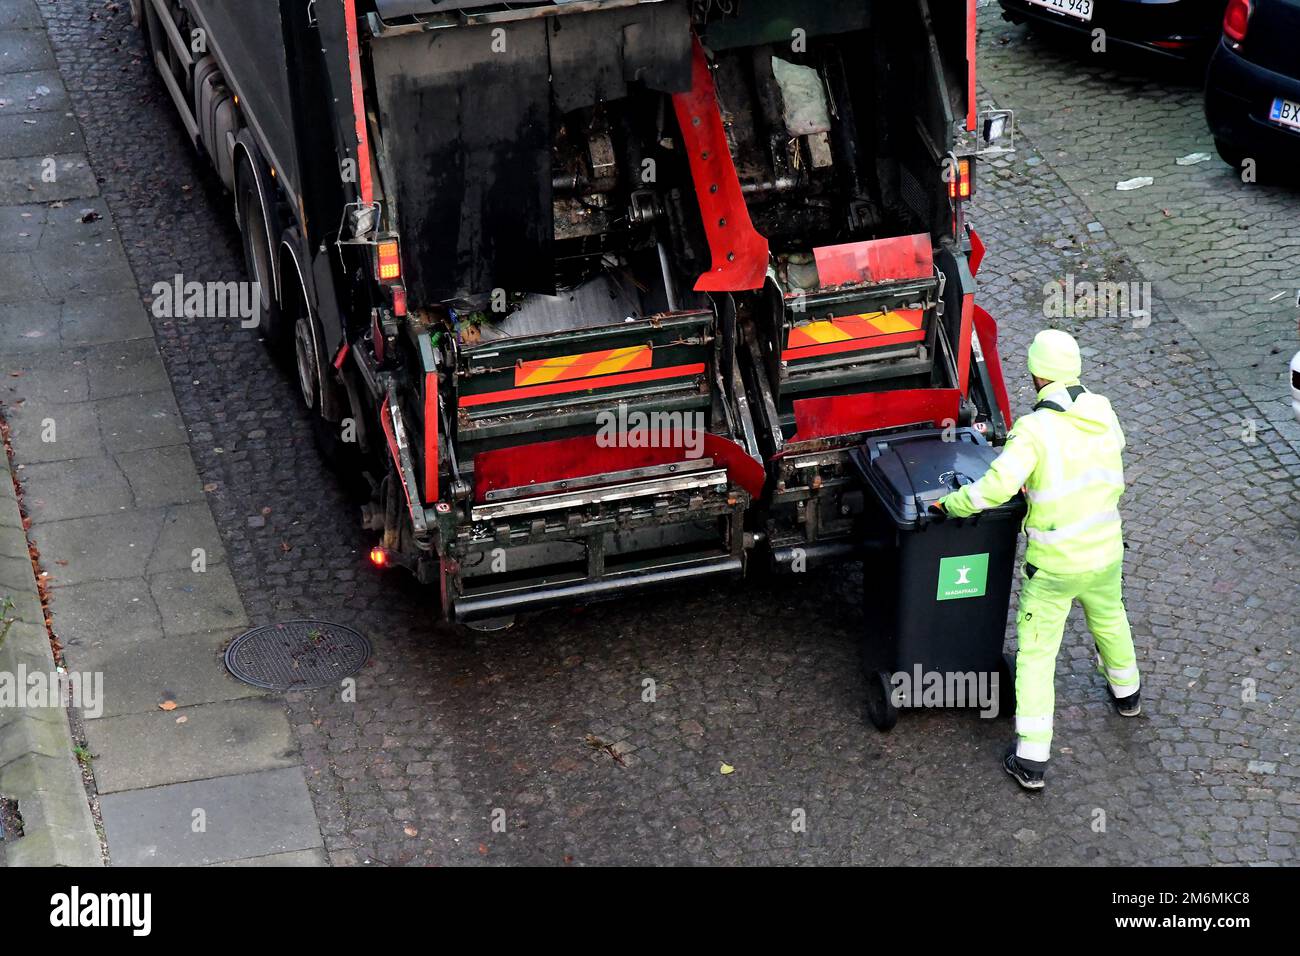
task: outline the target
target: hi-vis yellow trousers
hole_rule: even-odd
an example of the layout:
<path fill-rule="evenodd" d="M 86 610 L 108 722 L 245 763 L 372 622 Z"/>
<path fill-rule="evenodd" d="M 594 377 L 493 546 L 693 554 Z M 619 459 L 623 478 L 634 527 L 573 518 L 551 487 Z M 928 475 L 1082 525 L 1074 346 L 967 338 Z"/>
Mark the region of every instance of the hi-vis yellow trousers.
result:
<path fill-rule="evenodd" d="M 1081 603 L 1100 658 L 1101 669 L 1117 699 L 1127 697 L 1139 689 L 1140 683 L 1131 631 L 1122 598 L 1122 560 L 1102 570 L 1079 574 L 1056 574 L 1029 566 L 1025 567 L 1017 619 L 1018 649 L 1016 664 L 1016 711 L 1017 755 L 1022 762 L 1044 763 L 1049 759 L 1053 723 L 1055 664 L 1068 614 L 1075 598 Z"/>

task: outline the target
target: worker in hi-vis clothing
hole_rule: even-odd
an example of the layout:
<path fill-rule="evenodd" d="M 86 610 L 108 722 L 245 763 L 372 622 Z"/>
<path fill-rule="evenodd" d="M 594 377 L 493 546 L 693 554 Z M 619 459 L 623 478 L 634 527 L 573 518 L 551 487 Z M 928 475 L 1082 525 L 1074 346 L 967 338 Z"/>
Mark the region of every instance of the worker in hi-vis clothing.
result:
<path fill-rule="evenodd" d="M 1024 487 L 1029 507 L 1024 523 L 1027 543 L 1017 624 L 1018 651 L 1015 682 L 1017 743 L 1004 759 L 1004 768 L 1027 790 L 1042 789 L 1052 736 L 1055 662 L 1072 602 L 1079 599 L 1099 654 L 1099 665 L 1120 714 L 1132 718 L 1140 713 L 1139 675 L 1130 628 L 1122 598 L 1123 543 L 1118 502 L 1125 488 L 1121 453 L 1126 441 L 1109 401 L 1080 385 L 1081 359 L 1077 341 L 1061 330 L 1039 331 L 1028 351 L 1028 366 L 1039 398 L 1032 413 L 1019 419 L 1009 433 L 1005 447 L 983 477 L 940 500 L 939 509 L 959 518 L 1002 505 Z"/>

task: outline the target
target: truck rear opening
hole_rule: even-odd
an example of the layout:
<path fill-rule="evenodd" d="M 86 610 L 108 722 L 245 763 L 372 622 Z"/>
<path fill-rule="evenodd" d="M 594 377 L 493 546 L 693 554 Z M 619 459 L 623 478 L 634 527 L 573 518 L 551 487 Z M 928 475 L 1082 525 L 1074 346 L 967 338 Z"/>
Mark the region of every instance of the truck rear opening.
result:
<path fill-rule="evenodd" d="M 289 0 L 280 5 L 289 68 L 321 51 L 295 95 L 322 115 L 308 82 L 329 88 L 329 142 L 347 175 L 336 203 L 320 210 L 286 196 L 279 210 L 300 208 L 314 283 L 298 363 L 320 379 L 320 395 L 303 395 L 328 422 L 359 419 L 377 493 L 366 522 L 383 535 L 375 554 L 439 585 L 448 617 L 468 621 L 688 579 L 742 574 L 753 560 L 799 569 L 813 558 L 851 556 L 860 542 L 863 491 L 846 457 L 869 434 L 915 426 L 975 425 L 997 441 L 1008 425 L 991 320 L 974 305 L 975 252 L 963 217 L 976 169 L 957 141 L 972 126 L 974 0 L 906 0 L 834 4 L 780 0 L 591 0 L 502 4 L 478 0 L 315 0 L 304 27 Z M 316 154 L 298 142 L 294 162 Z M 183 9 L 212 0 L 172 0 Z"/>
<path fill-rule="evenodd" d="M 451 492 L 437 569 L 452 616 L 467 620 L 698 576 L 740 574 L 756 548 L 785 567 L 813 555 L 853 554 L 863 492 L 851 478 L 845 453 L 867 433 L 895 427 L 978 421 L 981 412 L 970 396 L 973 283 L 964 257 L 961 200 L 969 196 L 971 170 L 951 153 L 954 131 L 968 120 L 967 23 L 963 6 L 932 19 L 925 3 L 802 5 L 751 0 L 729 15 L 721 5 L 673 2 L 527 6 L 379 2 L 369 30 L 377 122 L 372 123 L 392 229 L 401 239 L 405 297 L 432 330 L 448 424 L 439 478 Z"/>

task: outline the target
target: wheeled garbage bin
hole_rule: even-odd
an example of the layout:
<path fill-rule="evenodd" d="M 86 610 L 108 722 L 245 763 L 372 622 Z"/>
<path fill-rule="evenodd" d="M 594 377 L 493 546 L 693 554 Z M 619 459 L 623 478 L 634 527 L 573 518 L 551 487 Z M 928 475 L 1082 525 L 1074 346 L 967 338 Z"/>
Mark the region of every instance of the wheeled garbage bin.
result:
<path fill-rule="evenodd" d="M 893 727 L 900 706 L 988 707 L 996 699 L 998 715 L 1010 716 L 1014 710 L 1014 663 L 1003 649 L 1018 532 L 1026 507 L 1021 495 L 999 507 L 965 519 L 930 513 L 929 507 L 945 495 L 980 478 L 999 454 L 977 430 L 966 428 L 954 430 L 917 430 L 871 439 L 853 453 L 855 465 L 878 506 L 865 525 L 864 592 L 867 628 L 862 649 L 867 686 L 868 716 L 881 731 Z"/>

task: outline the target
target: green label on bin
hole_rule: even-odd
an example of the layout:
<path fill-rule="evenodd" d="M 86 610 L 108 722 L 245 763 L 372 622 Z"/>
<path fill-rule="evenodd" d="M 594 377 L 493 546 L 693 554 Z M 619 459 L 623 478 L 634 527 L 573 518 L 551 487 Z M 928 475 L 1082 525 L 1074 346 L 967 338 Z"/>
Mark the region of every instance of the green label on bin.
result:
<path fill-rule="evenodd" d="M 942 558 L 939 563 L 939 568 L 936 600 L 947 600 L 984 596 L 986 589 L 989 553 Z"/>

